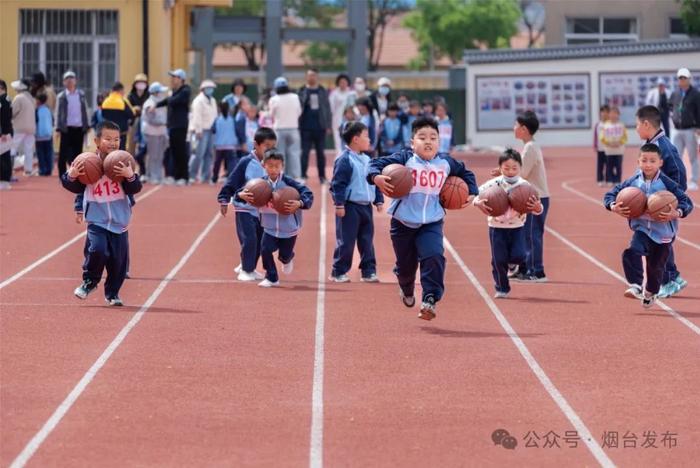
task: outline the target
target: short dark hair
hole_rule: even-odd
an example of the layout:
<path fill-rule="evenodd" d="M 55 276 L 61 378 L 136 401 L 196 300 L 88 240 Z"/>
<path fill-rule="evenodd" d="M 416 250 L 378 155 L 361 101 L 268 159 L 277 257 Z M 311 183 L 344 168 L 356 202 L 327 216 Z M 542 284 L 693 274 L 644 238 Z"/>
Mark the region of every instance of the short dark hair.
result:
<path fill-rule="evenodd" d="M 264 153 L 263 159 L 263 163 L 267 162 L 269 160 L 275 160 L 282 161 L 284 164 L 284 154 L 281 152 L 275 147 L 268 150 Z"/>
<path fill-rule="evenodd" d="M 363 97 L 356 100 L 356 106 L 360 106 L 361 105 L 366 107 L 370 110 L 372 110 L 372 107 L 370 99 L 366 97 Z"/>
<path fill-rule="evenodd" d="M 421 105 L 419 101 L 417 100 L 411 100 L 409 103 L 409 107 L 420 107 Z"/>
<path fill-rule="evenodd" d="M 351 82 L 349 75 L 348 75 L 344 73 L 340 73 L 336 78 L 335 83 L 336 87 L 339 86 L 339 82 L 341 79 L 345 79 L 347 82 L 349 86 Z"/>
<path fill-rule="evenodd" d="M 418 130 L 423 129 L 421 128 L 429 127 L 433 129 L 437 132 L 439 132 L 438 125 L 436 121 L 432 118 L 422 116 L 415 119 L 412 124 L 412 135 L 416 134 Z"/>
<path fill-rule="evenodd" d="M 234 80 L 231 86 L 231 90 L 232 92 L 234 91 L 236 86 L 242 86 L 243 88 L 243 93 L 245 93 L 247 89 L 247 86 L 243 80 L 239 78 L 238 78 Z"/>
<path fill-rule="evenodd" d="M 120 82 L 115 82 L 112 87 L 112 91 L 120 91 L 124 90 L 124 85 Z"/>
<path fill-rule="evenodd" d="M 44 104 L 46 103 L 48 98 L 47 94 L 42 92 L 42 93 L 37 94 L 36 99 L 39 103 Z"/>
<path fill-rule="evenodd" d="M 254 141 L 259 145 L 269 140 L 273 141 L 277 141 L 277 137 L 275 133 L 271 128 L 267 127 L 261 127 L 256 130 L 254 137 Z"/>
<path fill-rule="evenodd" d="M 640 149 L 640 153 L 645 152 L 653 152 L 658 154 L 661 155 L 661 151 L 658 145 L 657 145 L 653 143 L 647 143 L 643 145 L 642 145 Z"/>
<path fill-rule="evenodd" d="M 392 103 L 387 107 L 387 111 L 394 111 L 399 112 L 400 110 L 400 108 L 396 102 Z"/>
<path fill-rule="evenodd" d="M 534 135 L 538 130 L 540 125 L 539 120 L 534 112 L 530 110 L 527 110 L 517 115 L 516 120 L 519 124 L 527 128 L 530 135 Z"/>
<path fill-rule="evenodd" d="M 229 105 L 227 101 L 223 100 L 220 103 L 220 111 L 222 115 L 224 118 L 228 117 L 229 113 Z"/>
<path fill-rule="evenodd" d="M 641 121 L 647 120 L 654 128 L 658 129 L 661 125 L 661 114 L 658 108 L 652 105 L 648 105 L 639 108 L 636 113 L 636 117 Z"/>
<path fill-rule="evenodd" d="M 318 74 L 319 72 L 320 71 L 316 68 L 314 67 L 310 67 L 307 69 L 307 73 L 310 72 L 312 72 Z"/>
<path fill-rule="evenodd" d="M 95 127 L 95 133 L 96 137 L 101 137 L 103 130 L 115 130 L 120 133 L 120 128 L 118 124 L 110 120 L 104 120 Z"/>
<path fill-rule="evenodd" d="M 605 105 L 600 106 L 599 111 L 601 112 L 606 111 L 604 112 L 608 112 L 610 109 L 609 105 L 605 104 Z"/>
<path fill-rule="evenodd" d="M 344 126 L 342 133 L 342 139 L 347 145 L 351 144 L 352 140 L 355 136 L 359 136 L 363 131 L 367 130 L 367 126 L 359 121 L 348 121 Z"/>
<path fill-rule="evenodd" d="M 3 90 L 7 91 L 7 85 L 5 81 L 5 80 L 0 79 L 0 88 L 5 89 Z"/>
<path fill-rule="evenodd" d="M 499 156 L 498 163 L 499 166 L 505 162 L 509 160 L 515 160 L 518 164 L 522 166 L 522 158 L 520 154 L 517 150 L 510 148 L 507 149 Z"/>

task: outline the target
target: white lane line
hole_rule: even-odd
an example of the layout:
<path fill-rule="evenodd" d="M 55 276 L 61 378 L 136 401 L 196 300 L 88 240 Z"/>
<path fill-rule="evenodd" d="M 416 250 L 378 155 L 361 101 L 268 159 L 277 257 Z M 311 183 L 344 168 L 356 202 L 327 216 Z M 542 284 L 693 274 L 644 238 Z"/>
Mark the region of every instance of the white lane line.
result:
<path fill-rule="evenodd" d="M 47 261 L 55 256 L 82 238 L 86 236 L 86 231 L 84 231 L 44 256 L 40 258 L 22 270 L 0 283 L 0 289 L 2 289 L 14 282 L 26 274 Z M 148 191 L 141 196 L 136 198 L 137 202 L 144 200 L 153 193 L 163 187 L 159 185 Z"/>
<path fill-rule="evenodd" d="M 124 340 L 129 333 L 139 322 L 147 311 L 162 293 L 168 284 L 186 263 L 204 239 L 212 229 L 221 216 L 217 213 L 195 240 L 186 252 L 141 307 L 107 347 L 54 412 L 42 427 L 27 444 L 18 456 L 13 461 L 9 468 L 21 468 L 25 465 L 59 423 L 86 388 Z"/>
<path fill-rule="evenodd" d="M 627 281 L 624 277 L 608 267 L 597 259 L 569 240 L 560 233 L 549 227 L 545 227 L 545 230 L 558 239 L 567 246 L 610 275 L 626 285 L 628 285 Z M 692 322 L 684 317 L 660 300 L 655 302 L 665 311 L 678 320 L 698 335 L 700 335 L 700 328 Z"/>
<path fill-rule="evenodd" d="M 315 345 L 312 397 L 312 409 L 309 464 L 310 468 L 321 468 L 323 464 L 323 420 L 324 416 L 323 399 L 324 371 L 324 352 L 325 340 L 324 336 L 325 316 L 325 287 L 326 265 L 326 239 L 327 235 L 326 218 L 327 191 L 322 186 L 321 195 L 320 238 L 318 272 L 317 304 L 316 311 Z"/>
<path fill-rule="evenodd" d="M 572 193 L 601 207 L 602 207 L 602 200 L 598 200 L 570 186 L 570 184 L 578 181 L 579 179 L 575 180 L 569 181 L 561 183 L 562 188 Z M 700 250 L 700 244 L 695 243 L 684 238 L 680 236 L 675 236 L 678 241 L 698 250 Z M 683 222 L 681 220 L 681 225 Z"/>
<path fill-rule="evenodd" d="M 467 266 L 447 238 L 445 237 L 443 243 L 463 272 L 475 288 L 512 341 L 530 368 L 562 412 L 577 431 L 581 438 L 597 461 L 604 467 L 614 467 L 615 465 L 600 446 L 584 423 L 550 379 L 505 317 L 475 276 Z"/>

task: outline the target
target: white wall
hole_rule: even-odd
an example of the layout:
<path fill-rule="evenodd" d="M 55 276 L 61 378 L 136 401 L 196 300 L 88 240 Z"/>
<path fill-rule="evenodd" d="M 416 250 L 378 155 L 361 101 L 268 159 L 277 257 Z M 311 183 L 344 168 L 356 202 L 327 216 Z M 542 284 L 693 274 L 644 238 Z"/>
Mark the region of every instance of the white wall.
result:
<path fill-rule="evenodd" d="M 590 99 L 591 119 L 593 126 L 598 119 L 599 99 L 599 72 L 629 72 L 674 71 L 682 67 L 687 67 L 695 74 L 694 86 L 700 81 L 697 68 L 700 63 L 700 53 L 687 53 L 659 54 L 630 56 L 537 61 L 483 64 L 467 64 L 466 69 L 466 127 L 467 143 L 477 147 L 515 145 L 516 141 L 511 130 L 501 131 L 477 131 L 476 101 L 474 93 L 476 89 L 475 80 L 476 75 L 514 75 L 578 73 L 590 73 Z M 592 145 L 592 128 L 587 129 L 544 129 L 537 133 L 537 139 L 542 145 L 559 146 L 583 146 Z M 630 145 L 641 142 L 633 129 L 628 129 Z"/>

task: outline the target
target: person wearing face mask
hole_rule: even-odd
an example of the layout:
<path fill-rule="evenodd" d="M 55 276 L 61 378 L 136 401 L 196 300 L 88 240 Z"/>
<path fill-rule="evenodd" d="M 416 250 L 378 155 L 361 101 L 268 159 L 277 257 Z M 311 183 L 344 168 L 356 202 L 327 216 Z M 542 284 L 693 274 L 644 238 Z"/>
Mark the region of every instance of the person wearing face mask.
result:
<path fill-rule="evenodd" d="M 141 127 L 141 121 L 140 117 L 142 113 L 143 106 L 149 96 L 148 85 L 148 76 L 142 73 L 140 73 L 135 76 L 130 93 L 128 94 L 127 99 L 131 106 L 135 114 L 135 118 L 129 130 L 127 145 L 127 150 L 134 155 L 141 167 L 140 173 L 145 174 L 145 169 L 143 159 L 145 155 L 144 140 L 143 136 L 140 131 Z"/>
<path fill-rule="evenodd" d="M 142 110 L 141 129 L 146 141 L 146 148 L 147 152 L 146 163 L 146 171 L 141 181 L 147 181 L 153 184 L 159 184 L 163 182 L 164 178 L 164 167 L 163 160 L 165 151 L 168 145 L 167 118 L 167 109 L 164 107 L 157 107 L 158 103 L 163 101 L 167 96 L 168 88 L 157 82 L 153 82 L 148 89 L 149 95 L 148 99 L 144 102 Z"/>
<path fill-rule="evenodd" d="M 367 89 L 365 80 L 361 77 L 357 77 L 354 81 L 353 88 L 349 94 L 347 99 L 346 106 L 354 106 L 357 100 L 365 97 L 369 98 L 371 94 Z M 357 110 L 354 111 L 357 113 Z"/>
<path fill-rule="evenodd" d="M 330 94 L 329 98 L 330 102 L 332 117 L 332 125 L 335 148 L 339 155 L 344 146 L 340 134 L 337 130 L 340 127 L 344 112 L 347 106 L 348 99 L 352 91 L 350 87 L 350 79 L 348 75 L 343 73 L 338 75 L 335 81 L 336 87 Z"/>
<path fill-rule="evenodd" d="M 129 102 L 124 97 L 124 86 L 121 82 L 117 82 L 112 86 L 112 90 L 102 104 L 102 115 L 105 120 L 109 120 L 119 125 L 120 129 L 120 140 L 119 149 L 124 150 L 126 149 L 127 132 L 135 117 L 134 112 Z"/>
<path fill-rule="evenodd" d="M 0 80 L 0 172 L 0 190 L 5 190 L 10 189 L 10 183 L 12 172 L 12 161 L 10 148 L 11 144 L 13 131 L 12 122 L 12 113 L 11 104 L 7 97 L 7 85 L 4 80 Z"/>
<path fill-rule="evenodd" d="M 189 179 L 190 184 L 194 183 L 198 178 L 202 183 L 211 181 L 212 163 L 212 154 L 213 142 L 211 129 L 218 115 L 218 109 L 217 102 L 213 95 L 217 85 L 212 81 L 207 79 L 202 82 L 200 86 L 200 92 L 195 98 L 192 103 L 192 117 L 191 124 L 192 130 L 197 140 L 196 150 L 189 163 Z"/>
<path fill-rule="evenodd" d="M 385 117 L 388 106 L 391 102 L 391 83 L 390 79 L 386 77 L 382 77 L 377 81 L 378 90 L 371 94 L 370 100 L 374 109 L 378 113 L 380 120 Z"/>

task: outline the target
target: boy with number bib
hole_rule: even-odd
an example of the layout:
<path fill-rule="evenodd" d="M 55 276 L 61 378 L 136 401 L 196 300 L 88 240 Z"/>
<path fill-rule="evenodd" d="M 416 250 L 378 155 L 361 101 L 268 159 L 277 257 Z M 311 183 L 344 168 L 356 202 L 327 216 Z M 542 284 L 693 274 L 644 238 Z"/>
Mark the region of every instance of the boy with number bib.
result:
<path fill-rule="evenodd" d="M 371 160 L 367 180 L 377 186 L 390 197 L 394 189 L 389 177 L 380 173 L 389 164 L 403 164 L 412 171 L 413 185 L 409 194 L 393 201 L 388 211 L 392 216 L 390 233 L 396 257 L 394 272 L 399 280 L 401 302 L 407 307 L 413 307 L 415 303 L 414 291 L 415 275 L 420 264 L 422 303 L 418 318 L 431 321 L 436 316 L 435 309 L 444 292 L 445 259 L 443 245 L 443 220 L 445 212 L 439 201 L 439 194 L 448 176 L 457 176 L 465 181 L 469 190 L 469 202 L 478 192 L 474 174 L 465 168 L 464 164 L 443 153 L 438 154 L 439 142 L 438 125 L 432 117 L 422 117 L 415 120 L 412 125 L 411 149 L 405 149 L 391 156 Z"/>
<path fill-rule="evenodd" d="M 95 183 L 86 185 L 79 181 L 78 177 L 85 174 L 85 168 L 82 162 L 74 162 L 68 171 L 61 176 L 62 185 L 71 192 L 82 196 L 75 197 L 78 203 L 82 202 L 82 210 L 77 213 L 76 221 L 81 222 L 84 216 L 87 223 L 87 235 L 85 247 L 85 260 L 83 264 L 83 283 L 74 290 L 75 296 L 83 300 L 98 286 L 104 269 L 108 272 L 105 284 L 105 298 L 109 306 L 122 306 L 123 302 L 119 297 L 119 291 L 127 275 L 129 254 L 128 229 L 133 201 L 133 195 L 141 191 L 142 185 L 132 166 L 119 163 L 115 168 L 115 174 L 125 178 L 121 183 L 115 182 L 104 175 Z M 103 159 L 112 151 L 119 149 L 120 141 L 120 127 L 113 122 L 106 120 L 97 126 L 95 142 L 97 147 L 97 154 Z"/>

